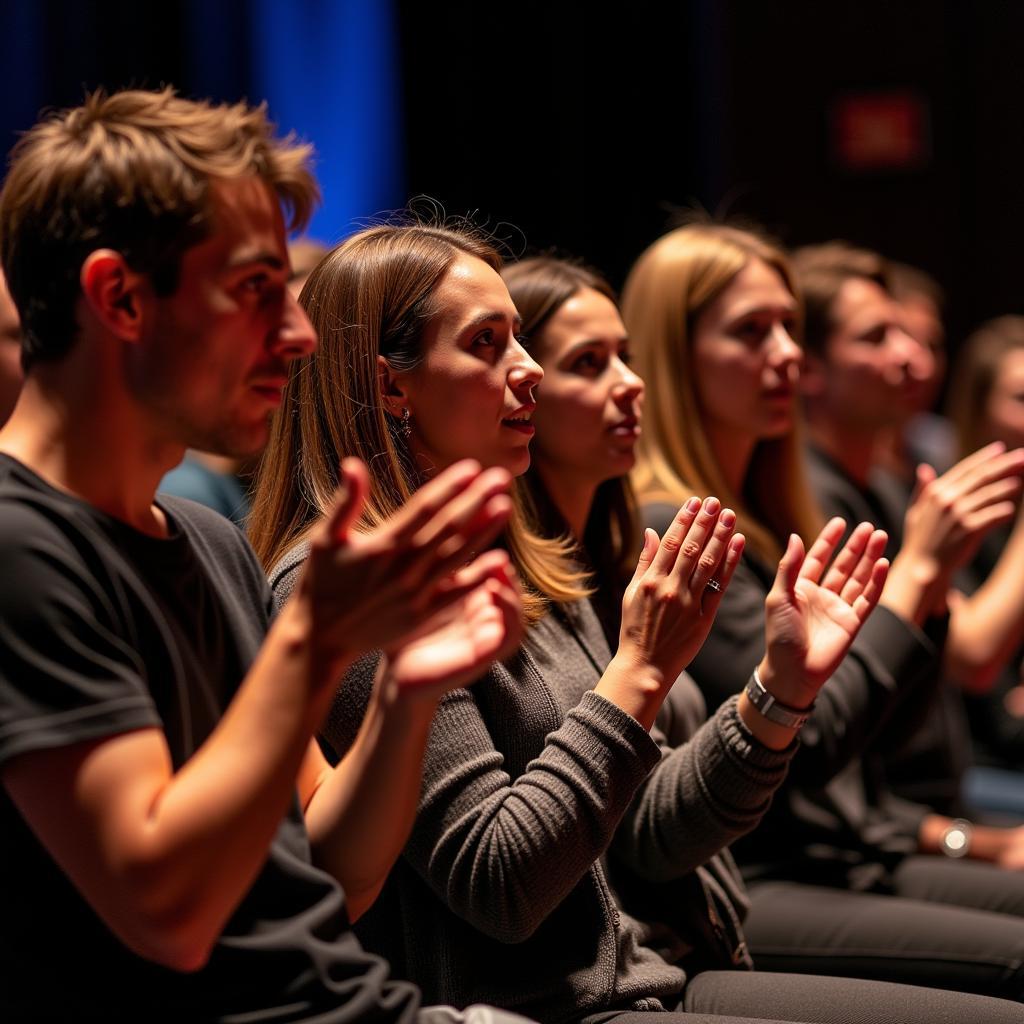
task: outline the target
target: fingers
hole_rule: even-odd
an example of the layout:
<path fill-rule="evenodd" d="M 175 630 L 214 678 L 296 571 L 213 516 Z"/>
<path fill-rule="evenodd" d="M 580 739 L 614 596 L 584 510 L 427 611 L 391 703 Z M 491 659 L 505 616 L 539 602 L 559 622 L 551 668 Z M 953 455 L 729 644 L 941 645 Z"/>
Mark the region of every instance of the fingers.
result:
<path fill-rule="evenodd" d="M 845 520 L 840 517 L 835 517 L 829 521 L 821 531 L 812 545 L 803 562 L 799 576 L 817 584 L 846 528 Z"/>
<path fill-rule="evenodd" d="M 719 584 L 721 588 L 717 591 L 711 588 L 705 588 L 702 595 L 700 604 L 702 616 L 714 617 L 723 598 L 737 566 L 741 559 L 745 544 L 745 537 L 741 534 L 735 534 L 730 537 L 722 558 L 716 569 L 713 577 Z"/>
<path fill-rule="evenodd" d="M 1021 482 L 1019 477 L 1014 476 L 997 480 L 992 483 L 979 487 L 960 498 L 958 502 L 958 510 L 966 517 L 972 513 L 990 506 L 998 504 L 1014 497 L 1020 489 Z"/>
<path fill-rule="evenodd" d="M 877 605 L 883 591 L 889 568 L 888 559 L 880 558 L 872 565 L 869 578 L 862 592 L 852 601 L 852 608 L 859 622 L 864 622 Z"/>
<path fill-rule="evenodd" d="M 840 593 L 859 564 L 873 531 L 872 524 L 864 522 L 859 524 L 849 536 L 846 543 L 835 557 L 822 582 L 823 587 L 836 593 Z"/>
<path fill-rule="evenodd" d="M 861 556 L 839 593 L 846 603 L 853 605 L 858 597 L 865 592 L 871 581 L 877 564 L 883 557 L 888 539 L 887 534 L 881 530 L 873 530 L 870 535 Z"/>
<path fill-rule="evenodd" d="M 357 458 L 351 457 L 343 460 L 340 465 L 339 484 L 336 493 L 334 506 L 326 524 L 326 534 L 332 543 L 339 544 L 344 542 L 361 514 L 369 491 L 369 477 L 365 465 Z"/>
<path fill-rule="evenodd" d="M 1018 449 L 1006 452 L 1000 441 L 983 448 L 962 460 L 938 479 L 937 483 L 944 488 L 951 488 L 953 494 L 957 496 L 969 493 L 1001 479 L 1018 476 L 1024 468 L 1024 450 Z"/>
<path fill-rule="evenodd" d="M 688 584 L 709 541 L 713 537 L 721 512 L 720 502 L 712 495 L 704 500 L 675 553 L 674 563 L 667 574 L 672 577 L 679 592 Z M 655 561 L 655 568 L 662 553 L 660 549 Z"/>
<path fill-rule="evenodd" d="M 730 540 L 734 532 L 736 523 L 736 515 L 733 510 L 726 508 L 721 511 L 708 541 L 697 561 L 689 582 L 691 592 L 701 594 L 710 580 L 714 578 L 719 582 L 714 574 L 723 558 Z"/>
<path fill-rule="evenodd" d="M 651 563 L 651 570 L 658 575 L 665 576 L 671 571 L 676 561 L 676 557 L 691 526 L 703 506 L 699 498 L 691 497 L 682 506 L 662 538 Z"/>
<path fill-rule="evenodd" d="M 786 549 L 779 563 L 772 589 L 779 589 L 790 595 L 794 593 L 804 559 L 804 548 L 802 540 L 797 534 L 791 533 L 788 540 Z"/>
<path fill-rule="evenodd" d="M 921 463 L 917 465 L 915 472 L 915 484 L 911 495 L 909 504 L 912 505 L 916 502 L 925 488 L 937 478 L 937 474 L 934 468 L 930 465 L 926 463 Z"/>
<path fill-rule="evenodd" d="M 443 511 L 450 502 L 481 475 L 481 466 L 474 460 L 462 460 L 449 467 L 418 489 L 391 519 L 388 525 L 388 532 L 399 541 L 409 541 L 436 516 Z"/>
<path fill-rule="evenodd" d="M 512 501 L 506 492 L 512 480 L 505 469 L 495 468 L 481 472 L 477 466 L 475 475 L 455 477 L 454 486 L 446 486 L 432 495 L 426 507 L 435 511 L 428 517 L 424 517 L 422 508 L 414 519 L 419 528 L 410 533 L 409 523 L 399 524 L 400 546 L 407 552 L 401 572 L 402 578 L 410 585 L 427 586 L 459 566 L 475 551 L 485 547 L 496 537 L 512 513 Z M 380 533 L 379 542 L 386 544 L 395 541 L 394 533 L 385 524 Z M 448 498 L 442 507 L 435 508 L 438 493 Z"/>

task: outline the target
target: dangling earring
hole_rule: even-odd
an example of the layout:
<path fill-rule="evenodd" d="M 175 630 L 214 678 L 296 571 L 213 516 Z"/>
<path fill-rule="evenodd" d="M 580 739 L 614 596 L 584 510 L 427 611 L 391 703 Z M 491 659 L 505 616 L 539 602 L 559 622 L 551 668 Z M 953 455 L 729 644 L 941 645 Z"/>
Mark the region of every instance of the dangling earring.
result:
<path fill-rule="evenodd" d="M 403 407 L 400 428 L 400 433 L 403 440 L 407 442 L 411 436 L 412 432 L 411 421 L 411 414 L 408 407 Z"/>

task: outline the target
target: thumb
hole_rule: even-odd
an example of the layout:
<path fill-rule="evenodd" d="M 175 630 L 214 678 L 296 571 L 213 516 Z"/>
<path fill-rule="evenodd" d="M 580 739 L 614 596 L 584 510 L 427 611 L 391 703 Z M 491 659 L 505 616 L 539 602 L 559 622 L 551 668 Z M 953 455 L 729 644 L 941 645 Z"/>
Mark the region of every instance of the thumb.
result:
<path fill-rule="evenodd" d="M 350 531 L 362 512 L 369 489 L 369 477 L 365 466 L 361 460 L 351 457 L 343 460 L 340 467 L 339 485 L 335 495 L 335 503 L 327 524 L 327 534 L 332 542 L 338 543 L 346 541 Z"/>
<path fill-rule="evenodd" d="M 657 534 L 653 529 L 645 528 L 643 538 L 643 546 L 639 556 L 637 566 L 631 582 L 635 582 L 642 577 L 652 562 L 660 542 Z"/>
<path fill-rule="evenodd" d="M 938 477 L 936 471 L 930 464 L 925 463 L 921 463 L 917 465 L 915 473 L 915 484 L 910 501 L 911 505 L 916 502 L 924 488 Z"/>

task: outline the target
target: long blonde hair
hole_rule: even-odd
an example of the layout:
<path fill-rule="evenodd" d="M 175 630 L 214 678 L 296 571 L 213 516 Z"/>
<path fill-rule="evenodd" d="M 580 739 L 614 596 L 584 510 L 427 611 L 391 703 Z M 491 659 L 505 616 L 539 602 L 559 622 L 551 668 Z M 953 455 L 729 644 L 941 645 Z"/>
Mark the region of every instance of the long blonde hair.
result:
<path fill-rule="evenodd" d="M 790 293 L 800 297 L 789 262 L 780 249 L 751 231 L 717 224 L 691 224 L 668 233 L 648 248 L 633 266 L 623 291 L 622 312 L 632 343 L 638 371 L 646 382 L 644 426 L 634 484 L 642 501 L 668 501 L 679 504 L 692 494 L 714 494 L 737 512 L 739 526 L 754 553 L 769 561 L 780 557 L 788 533 L 797 532 L 808 542 L 819 530 L 822 517 L 806 481 L 798 426 L 782 438 L 762 440 L 756 445 L 742 493 L 732 493 L 705 435 L 695 384 L 693 329 L 697 318 L 722 292 L 751 258 L 758 258 L 778 272 Z"/>
<path fill-rule="evenodd" d="M 371 488 L 360 526 L 368 530 L 399 510 L 422 481 L 394 417 L 387 412 L 381 395 L 377 359 L 381 354 L 395 370 L 409 370 L 422 360 L 421 341 L 425 327 L 437 314 L 433 295 L 448 269 L 462 254 L 479 258 L 496 270 L 502 265 L 500 255 L 484 238 L 467 229 L 414 224 L 377 226 L 357 233 L 330 252 L 311 273 L 299 298 L 321 340 L 316 353 L 292 363 L 282 405 L 272 423 L 270 440 L 257 475 L 249 527 L 251 542 L 264 566 L 270 568 L 331 509 L 342 457 L 358 455 L 370 468 Z M 541 618 L 548 601 L 573 601 L 585 595 L 579 575 L 568 562 L 568 544 L 538 537 L 527 528 L 520 497 L 513 494 L 514 510 L 503 537 L 524 584 L 524 605 L 528 622 Z"/>

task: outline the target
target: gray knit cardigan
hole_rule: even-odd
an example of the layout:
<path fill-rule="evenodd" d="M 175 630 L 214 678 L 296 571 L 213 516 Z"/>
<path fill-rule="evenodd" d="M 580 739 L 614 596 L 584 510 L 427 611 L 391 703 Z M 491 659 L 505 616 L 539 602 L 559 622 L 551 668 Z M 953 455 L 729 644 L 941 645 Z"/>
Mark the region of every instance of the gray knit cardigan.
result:
<path fill-rule="evenodd" d="M 472 687 L 447 694 L 437 710 L 426 753 L 421 799 L 413 834 L 375 904 L 355 926 L 365 946 L 389 958 L 395 974 L 420 985 L 427 1003 L 492 1003 L 544 1022 L 566 1021 L 610 1008 L 659 1009 L 677 1004 L 686 979 L 682 969 L 655 952 L 656 947 L 674 959 L 719 934 L 738 966 L 746 965 L 739 922 L 745 907 L 725 846 L 758 824 L 797 746 L 778 753 L 761 746 L 743 726 L 732 699 L 677 749 L 670 749 L 658 725 L 649 733 L 632 717 L 592 691 L 610 657 L 601 629 L 587 602 L 547 615 L 512 659 L 494 667 Z M 350 746 L 369 701 L 375 659 L 363 659 L 343 681 L 323 734 L 339 755 Z M 304 551 L 295 550 L 270 573 L 278 598 L 291 591 Z M 624 911 L 622 896 L 647 888 L 643 924 Z M 700 701 L 694 684 L 684 676 L 677 684 L 687 718 L 699 718 L 687 697 Z M 652 910 L 652 892 L 680 904 Z"/>

